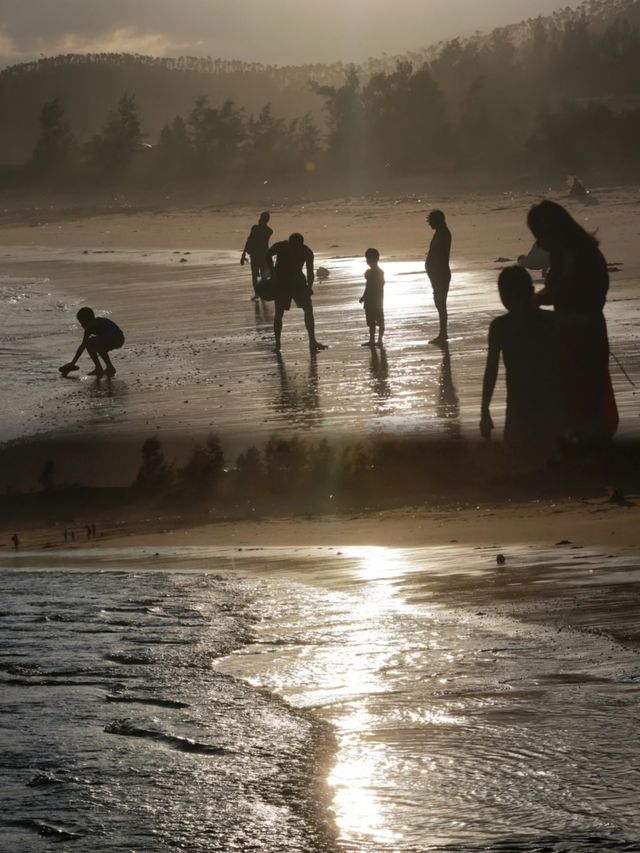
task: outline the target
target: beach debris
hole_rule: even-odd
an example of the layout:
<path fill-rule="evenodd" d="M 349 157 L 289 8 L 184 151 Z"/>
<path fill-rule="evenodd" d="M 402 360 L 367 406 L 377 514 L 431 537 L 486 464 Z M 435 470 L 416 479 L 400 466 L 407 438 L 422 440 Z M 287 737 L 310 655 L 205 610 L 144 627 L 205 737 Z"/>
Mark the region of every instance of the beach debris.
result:
<path fill-rule="evenodd" d="M 70 841 L 75 840 L 81 837 L 78 833 L 72 832 L 57 826 L 36 820 L 33 824 L 38 833 L 44 837 L 49 837 L 56 841 Z"/>
<path fill-rule="evenodd" d="M 57 784 L 61 784 L 62 781 L 49 773 L 39 772 L 27 783 L 27 787 L 37 787 Z"/>
<path fill-rule="evenodd" d="M 630 501 L 619 488 L 612 486 L 607 486 L 607 492 L 608 502 L 621 506 L 625 506 L 629 507 L 635 505 L 634 502 Z"/>
<path fill-rule="evenodd" d="M 571 540 L 565 539 L 563 539 L 555 543 L 557 547 L 558 546 L 566 545 L 570 545 L 572 544 Z"/>
<path fill-rule="evenodd" d="M 506 564 L 507 559 L 505 555 L 501 553 L 496 556 L 496 562 L 498 565 L 502 565 Z"/>
<path fill-rule="evenodd" d="M 508 257 L 504 257 L 500 256 L 501 257 L 496 258 L 494 262 L 497 263 L 505 263 L 510 262 L 514 259 L 512 259 Z"/>
<path fill-rule="evenodd" d="M 323 266 L 319 266 L 316 271 L 316 275 L 319 280 L 327 280 L 330 276 L 330 270 Z"/>

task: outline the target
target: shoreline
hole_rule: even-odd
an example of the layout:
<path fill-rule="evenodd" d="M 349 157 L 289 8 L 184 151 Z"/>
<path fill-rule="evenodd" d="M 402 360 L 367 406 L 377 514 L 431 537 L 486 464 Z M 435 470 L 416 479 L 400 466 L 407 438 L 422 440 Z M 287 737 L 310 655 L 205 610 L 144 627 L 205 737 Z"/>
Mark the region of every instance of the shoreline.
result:
<path fill-rule="evenodd" d="M 633 498 L 625 505 L 613 504 L 606 498 L 587 500 L 544 500 L 468 505 L 455 504 L 433 507 L 421 505 L 399 509 L 308 517 L 274 517 L 258 520 L 223 520 L 205 523 L 175 517 L 98 523 L 97 539 L 85 539 L 84 524 L 68 528 L 80 531 L 75 542 L 63 543 L 63 524 L 52 527 L 38 525 L 18 531 L 21 539 L 21 551 L 58 551 L 62 549 L 142 548 L 157 547 L 286 548 L 358 546 L 365 547 L 421 547 L 453 544 L 499 548 L 524 544 L 554 546 L 563 541 L 586 547 L 606 547 L 610 552 L 631 553 L 640 549 L 640 507 Z M 0 534 L 5 557 L 14 552 L 9 539 L 14 529 L 4 525 Z"/>

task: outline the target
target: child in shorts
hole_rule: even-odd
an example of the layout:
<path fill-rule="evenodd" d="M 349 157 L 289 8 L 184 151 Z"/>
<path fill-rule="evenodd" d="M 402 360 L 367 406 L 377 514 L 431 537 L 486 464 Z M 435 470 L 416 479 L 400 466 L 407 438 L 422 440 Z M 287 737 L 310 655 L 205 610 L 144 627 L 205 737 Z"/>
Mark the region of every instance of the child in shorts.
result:
<path fill-rule="evenodd" d="M 87 375 L 100 377 L 106 374 L 109 378 L 115 374 L 116 370 L 110 359 L 109 352 L 113 350 L 121 348 L 124 343 L 124 334 L 118 325 L 110 319 L 103 317 L 97 317 L 91 307 L 82 307 L 77 314 L 77 318 L 84 331 L 83 339 L 72 361 L 60 367 L 60 372 L 66 376 L 69 372 L 78 369 L 76 363 L 86 348 L 96 368 Z M 104 362 L 104 369 L 100 361 L 100 357 Z"/>
<path fill-rule="evenodd" d="M 378 329 L 377 347 L 382 347 L 385 327 L 384 314 L 384 288 L 385 282 L 383 270 L 379 266 L 380 252 L 374 248 L 368 248 L 364 256 L 369 267 L 365 273 L 365 290 L 359 302 L 364 305 L 366 321 L 369 331 L 369 340 L 361 345 L 368 347 L 376 346 L 375 335 L 376 325 Z"/>

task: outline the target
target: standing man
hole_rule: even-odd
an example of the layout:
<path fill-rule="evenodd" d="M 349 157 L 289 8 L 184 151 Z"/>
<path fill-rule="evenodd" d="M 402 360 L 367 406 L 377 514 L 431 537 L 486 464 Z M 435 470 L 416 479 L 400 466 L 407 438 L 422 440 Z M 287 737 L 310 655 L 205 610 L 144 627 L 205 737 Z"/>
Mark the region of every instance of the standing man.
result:
<path fill-rule="evenodd" d="M 257 292 L 258 280 L 266 274 L 268 268 L 266 257 L 269 247 L 269 241 L 274 231 L 268 225 L 270 218 L 270 213 L 266 211 L 260 215 L 258 223 L 252 227 L 244 248 L 240 262 L 243 266 L 246 262 L 248 253 L 250 261 L 254 294 L 251 301 L 258 301 L 260 298 Z"/>
<path fill-rule="evenodd" d="M 428 342 L 437 345 L 445 343 L 448 338 L 448 325 L 447 298 L 451 279 L 450 256 L 452 237 L 451 233 L 447 226 L 444 213 L 437 209 L 430 212 L 427 218 L 427 222 L 434 232 L 426 258 L 425 268 L 432 286 L 434 301 L 439 317 L 439 332 L 436 338 Z"/>
<path fill-rule="evenodd" d="M 328 348 L 316 340 L 312 300 L 314 276 L 314 255 L 310 248 L 305 245 L 303 236 L 298 233 L 292 233 L 288 240 L 276 243 L 268 250 L 266 258 L 269 269 L 273 271 L 275 279 L 275 312 L 274 321 L 275 351 L 279 354 L 281 346 L 281 336 L 284 312 L 290 310 L 292 299 L 304 312 L 305 325 L 309 338 L 309 346 L 312 354 Z M 306 278 L 303 270 L 303 266 L 306 270 Z"/>

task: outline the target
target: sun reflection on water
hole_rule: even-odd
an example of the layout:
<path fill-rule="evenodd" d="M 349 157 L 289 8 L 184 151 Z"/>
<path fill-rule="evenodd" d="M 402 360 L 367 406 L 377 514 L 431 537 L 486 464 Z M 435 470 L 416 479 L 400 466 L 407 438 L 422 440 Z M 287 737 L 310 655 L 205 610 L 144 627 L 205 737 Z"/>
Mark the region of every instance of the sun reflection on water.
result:
<path fill-rule="evenodd" d="M 344 549 L 345 556 L 354 562 L 354 576 L 368 585 L 367 596 L 355 605 L 351 620 L 356 629 L 342 647 L 339 660 L 334 661 L 336 668 L 342 668 L 354 700 L 345 706 L 336 723 L 336 733 L 339 746 L 336 763 L 328 779 L 333 791 L 333 811 L 342 835 L 347 838 L 374 838 L 381 843 L 392 843 L 396 837 L 379 794 L 385 787 L 385 750 L 363 739 L 362 734 L 374 730 L 374 720 L 368 706 L 372 696 L 386 690 L 380 674 L 393 652 L 380 617 L 391 608 L 398 609 L 404 605 L 395 600 L 394 582 L 407 571 L 402 551 L 381 547 L 350 547 Z"/>

